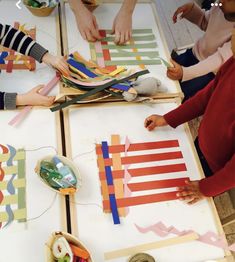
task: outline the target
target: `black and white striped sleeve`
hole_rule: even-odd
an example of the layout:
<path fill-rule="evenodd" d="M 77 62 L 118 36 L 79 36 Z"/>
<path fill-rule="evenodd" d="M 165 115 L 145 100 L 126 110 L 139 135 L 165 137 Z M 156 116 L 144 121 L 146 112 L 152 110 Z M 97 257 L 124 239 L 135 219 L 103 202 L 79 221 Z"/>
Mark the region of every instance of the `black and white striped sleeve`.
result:
<path fill-rule="evenodd" d="M 42 59 L 42 58 L 48 51 L 43 47 L 39 44 L 35 42 L 32 38 L 21 31 L 14 28 L 8 25 L 4 25 L 0 23 L 0 45 L 4 45 L 3 46 L 14 50 L 24 55 L 30 56 L 34 58 L 36 60 L 41 63 Z"/>

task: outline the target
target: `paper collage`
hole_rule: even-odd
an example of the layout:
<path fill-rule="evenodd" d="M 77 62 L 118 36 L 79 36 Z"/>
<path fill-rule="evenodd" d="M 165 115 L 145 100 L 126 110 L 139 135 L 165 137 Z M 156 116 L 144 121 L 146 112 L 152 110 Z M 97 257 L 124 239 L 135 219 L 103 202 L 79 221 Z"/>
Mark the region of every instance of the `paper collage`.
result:
<path fill-rule="evenodd" d="M 36 63 L 34 59 L 28 56 L 22 55 L 18 53 L 11 49 L 0 46 L 0 70 L 4 70 L 8 73 L 10 73 L 14 70 L 25 70 L 34 71 L 36 67 Z M 25 25 L 20 25 L 19 21 L 14 23 L 14 28 L 19 30 L 30 36 L 31 38 L 35 40 L 36 38 L 36 28 L 31 28 L 33 29 L 27 30 L 25 29 Z"/>
<path fill-rule="evenodd" d="M 166 61 L 159 56 L 157 41 L 152 29 L 133 29 L 132 34 L 132 39 L 125 45 L 115 45 L 114 40 L 115 36 L 111 34 L 111 30 L 100 30 L 100 34 L 103 38 L 101 42 L 91 43 L 90 44 L 91 59 L 95 62 L 101 67 L 108 69 L 115 70 L 119 66 L 140 66 L 143 70 L 145 67 L 145 65 L 160 65 L 164 64 L 166 66 L 170 65 Z"/>
<path fill-rule="evenodd" d="M 119 224 L 120 222 L 119 216 L 126 216 L 128 212 L 128 207 L 164 201 L 177 200 L 176 191 L 168 190 L 170 189 L 185 185 L 185 181 L 190 179 L 181 173 L 187 171 L 178 140 L 172 140 L 148 142 L 130 144 L 128 137 L 125 144 L 121 144 L 119 135 L 112 135 L 111 140 L 111 144 L 110 146 L 106 140 L 96 146 L 97 161 L 99 170 L 99 178 L 100 178 L 104 212 L 111 212 L 113 217 L 114 224 Z M 160 175 L 169 173 L 177 173 L 177 178 L 175 177 L 171 179 L 161 179 Z M 156 189 L 167 189 L 160 193 L 144 193 Z M 142 178 L 141 182 L 136 183 L 131 181 L 135 177 Z M 171 164 L 161 164 L 161 161 L 165 161 L 171 160 Z M 138 168 L 132 168 L 130 167 L 135 164 L 140 164 Z M 155 165 L 144 165 L 147 163 L 152 163 L 155 162 Z M 164 148 L 166 152 L 159 152 Z M 178 161 L 174 164 L 174 160 L 180 160 L 180 162 Z M 129 154 L 134 152 L 135 155 Z M 156 181 L 152 179 L 156 177 Z M 143 192 L 142 196 L 139 192 Z M 137 195 L 133 195 L 137 192 Z"/>
<path fill-rule="evenodd" d="M 25 222 L 26 216 L 26 197 L 25 199 L 26 191 L 25 166 L 25 152 L 23 149 L 17 150 L 13 147 L 9 145 L 0 145 L 0 230 L 8 226 L 14 221 Z"/>

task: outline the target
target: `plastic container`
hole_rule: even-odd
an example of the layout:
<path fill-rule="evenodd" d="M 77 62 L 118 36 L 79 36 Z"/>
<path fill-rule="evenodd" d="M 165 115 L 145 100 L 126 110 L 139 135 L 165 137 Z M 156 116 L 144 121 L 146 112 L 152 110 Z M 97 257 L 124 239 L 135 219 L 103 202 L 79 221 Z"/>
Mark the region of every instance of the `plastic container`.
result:
<path fill-rule="evenodd" d="M 44 7 L 36 8 L 28 5 L 28 0 L 24 0 L 23 2 L 24 4 L 33 15 L 40 17 L 46 17 L 50 15 L 53 11 L 57 5 L 50 7 Z"/>
<path fill-rule="evenodd" d="M 80 189 L 82 184 L 81 176 L 79 171 L 78 169 L 73 162 L 69 159 L 63 156 L 56 155 L 57 159 L 58 158 L 66 165 L 70 168 L 76 177 L 77 178 L 77 182 L 75 192 L 71 192 L 74 193 Z M 53 164 L 53 158 L 55 155 L 48 155 L 50 156 L 46 156 L 38 161 L 36 167 L 35 166 L 35 171 L 37 174 L 40 180 L 47 186 L 52 190 L 63 195 L 69 194 L 71 193 L 64 193 L 60 191 L 55 189 L 48 184 L 40 175 L 40 172 L 41 162 L 44 161 L 52 162 Z"/>
<path fill-rule="evenodd" d="M 58 236 L 62 236 L 65 237 L 66 240 L 72 244 L 85 250 L 90 254 L 90 258 L 87 260 L 90 262 L 94 262 L 93 257 L 92 259 L 91 253 L 85 245 L 79 240 L 74 236 L 66 232 L 53 232 L 50 237 L 46 244 L 46 261 L 49 262 L 56 262 L 56 261 L 51 251 L 54 242 Z"/>

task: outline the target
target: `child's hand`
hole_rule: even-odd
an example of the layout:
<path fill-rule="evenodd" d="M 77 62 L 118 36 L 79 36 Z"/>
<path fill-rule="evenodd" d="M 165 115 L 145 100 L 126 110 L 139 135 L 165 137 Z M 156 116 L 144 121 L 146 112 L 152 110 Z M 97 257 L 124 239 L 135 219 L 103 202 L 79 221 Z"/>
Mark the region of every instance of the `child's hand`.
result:
<path fill-rule="evenodd" d="M 17 95 L 16 100 L 16 104 L 17 106 L 22 105 L 42 106 L 51 106 L 53 103 L 55 99 L 55 97 L 53 96 L 46 96 L 40 95 L 40 90 L 45 86 L 43 85 L 39 85 L 26 93 L 21 95 Z"/>
<path fill-rule="evenodd" d="M 96 42 L 98 39 L 98 41 L 102 39 L 102 37 L 99 32 L 98 24 L 97 23 L 96 18 L 83 4 L 78 8 L 80 8 L 78 13 L 78 10 L 75 14 L 76 18 L 77 26 L 83 39 L 88 41 L 91 42 Z"/>
<path fill-rule="evenodd" d="M 47 64 L 47 65 L 51 66 L 61 72 L 63 75 L 68 76 L 70 75 L 70 73 L 67 62 L 66 61 L 63 57 L 59 56 L 55 56 L 50 54 L 51 53 L 47 53 L 43 56 L 42 61 L 43 62 Z"/>
<path fill-rule="evenodd" d="M 171 61 L 174 67 L 168 67 L 167 72 L 168 79 L 169 78 L 172 80 L 181 80 L 183 77 L 183 70 L 182 66 L 173 60 L 171 58 Z"/>
<path fill-rule="evenodd" d="M 144 125 L 146 129 L 147 127 L 148 131 L 151 131 L 156 128 L 154 127 L 159 127 L 168 125 L 168 124 L 163 116 L 157 115 L 152 115 L 148 117 L 145 120 Z"/>
<path fill-rule="evenodd" d="M 188 204 L 193 204 L 201 200 L 206 197 L 200 192 L 199 183 L 199 181 L 187 181 L 185 182 L 187 185 L 183 187 L 179 187 L 178 190 L 177 196 L 181 198 L 178 199 L 186 201 L 184 200 L 186 200 Z"/>
<path fill-rule="evenodd" d="M 192 10 L 194 3 L 188 3 L 178 8 L 175 12 L 173 16 L 173 22 L 175 23 L 177 22 L 177 18 L 179 14 L 181 14 L 181 18 L 184 18 L 185 16 L 186 15 Z"/>
<path fill-rule="evenodd" d="M 113 23 L 112 34 L 115 34 L 115 41 L 114 39 L 115 44 L 120 45 L 122 45 L 129 41 L 131 37 L 132 31 L 132 17 L 131 13 L 128 12 L 123 9 L 121 9 L 117 15 Z"/>

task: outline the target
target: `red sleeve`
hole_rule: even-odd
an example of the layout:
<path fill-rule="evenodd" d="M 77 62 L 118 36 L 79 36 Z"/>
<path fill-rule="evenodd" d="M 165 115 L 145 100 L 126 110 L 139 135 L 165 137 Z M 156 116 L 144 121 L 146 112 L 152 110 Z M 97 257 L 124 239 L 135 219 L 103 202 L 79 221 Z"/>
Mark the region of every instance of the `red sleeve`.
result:
<path fill-rule="evenodd" d="M 235 187 L 235 172 L 234 174 L 235 166 L 235 153 L 232 158 L 228 161 L 224 167 L 215 173 L 210 177 L 201 180 L 199 183 L 200 190 L 205 196 L 210 197 L 215 196 Z"/>
<path fill-rule="evenodd" d="M 214 89 L 215 85 L 216 85 L 215 80 L 212 80 L 205 88 L 200 91 L 194 96 L 181 105 L 177 108 L 164 115 L 164 117 L 166 121 L 171 127 L 175 128 L 180 125 L 193 119 L 204 114 L 206 108 Z"/>

